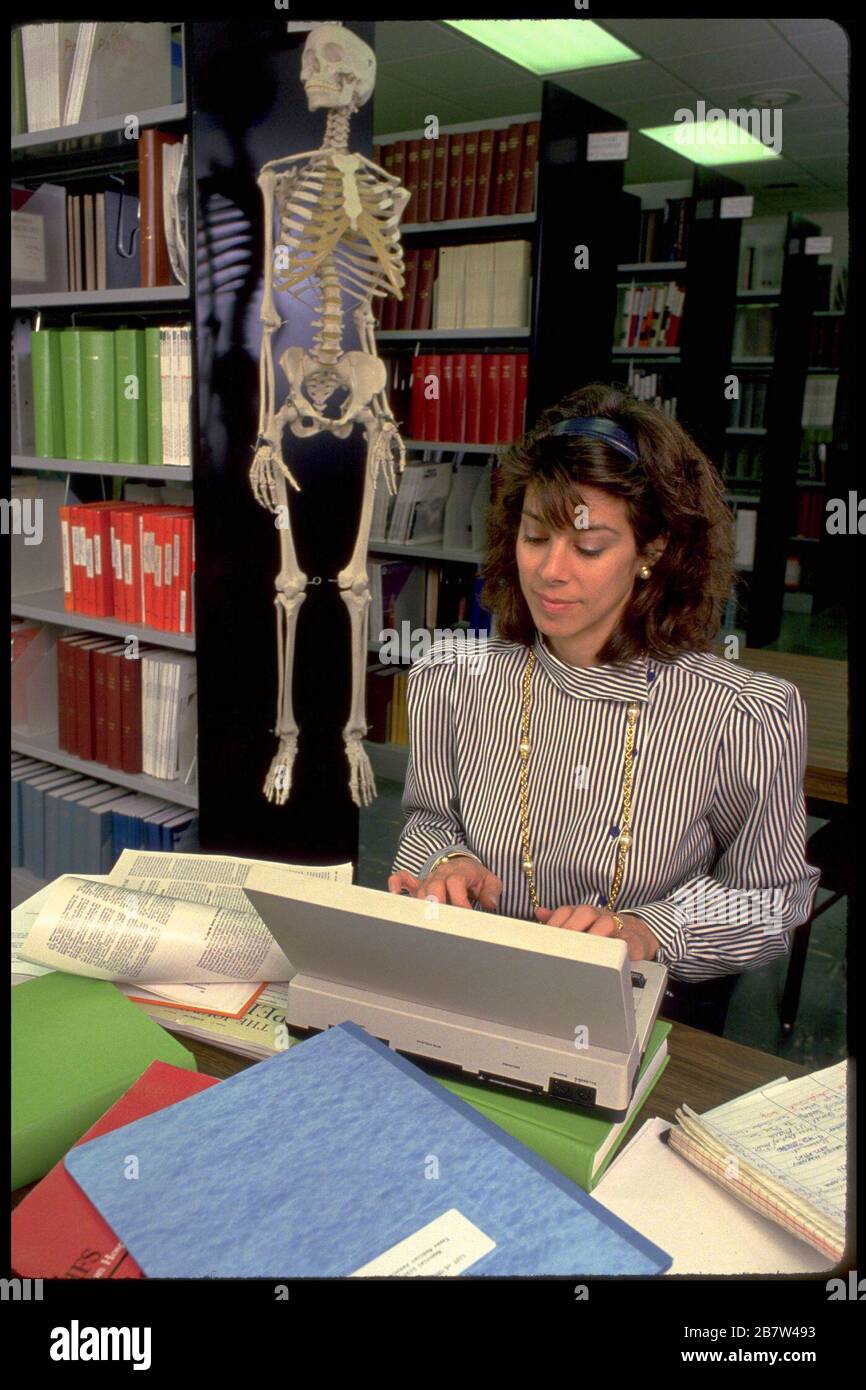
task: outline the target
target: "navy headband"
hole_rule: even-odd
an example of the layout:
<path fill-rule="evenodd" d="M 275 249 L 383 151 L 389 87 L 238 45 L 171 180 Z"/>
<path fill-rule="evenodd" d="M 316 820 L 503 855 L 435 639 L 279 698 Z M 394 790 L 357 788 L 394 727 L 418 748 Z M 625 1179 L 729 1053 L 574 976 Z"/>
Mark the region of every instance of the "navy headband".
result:
<path fill-rule="evenodd" d="M 556 435 L 583 436 L 597 439 L 608 444 L 633 462 L 639 462 L 639 453 L 634 440 L 627 431 L 606 417 L 574 417 L 558 422 L 549 433 Z"/>

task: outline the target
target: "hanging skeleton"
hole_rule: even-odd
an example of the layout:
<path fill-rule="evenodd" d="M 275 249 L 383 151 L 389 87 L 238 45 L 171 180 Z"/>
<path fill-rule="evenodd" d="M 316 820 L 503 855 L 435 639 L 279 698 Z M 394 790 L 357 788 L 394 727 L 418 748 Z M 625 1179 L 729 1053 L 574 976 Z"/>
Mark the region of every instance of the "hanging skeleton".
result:
<path fill-rule="evenodd" d="M 348 148 L 350 116 L 369 99 L 375 84 L 375 54 L 357 36 L 336 24 L 320 24 L 310 33 L 304 48 L 301 72 L 310 110 L 328 108 L 323 144 L 319 149 L 268 162 L 257 177 L 265 208 L 265 285 L 262 312 L 259 431 L 250 478 L 255 497 L 264 508 L 281 515 L 280 543 L 281 565 L 276 580 L 278 687 L 276 734 L 280 742 L 263 786 L 266 797 L 280 805 L 288 801 L 298 736 L 291 695 L 297 617 L 308 579 L 299 567 L 289 524 L 287 483 L 301 491 L 283 458 L 282 438 L 285 425 L 297 438 L 328 432 L 338 440 L 349 437 L 356 422 L 362 424 L 367 447 L 365 481 L 359 527 L 351 560 L 336 578 L 351 621 L 352 695 L 349 717 L 343 729 L 351 795 L 357 806 L 369 804 L 376 795 L 374 776 L 362 741 L 366 733 L 365 690 L 370 595 L 366 561 L 376 478 L 381 468 L 391 495 L 405 463 L 405 450 L 386 396 L 386 370 L 376 351 L 372 302 L 391 293 L 402 299 L 404 265 L 398 226 L 410 194 L 393 176 Z M 283 405 L 276 411 L 272 338 L 283 322 L 274 305 L 274 288 L 301 296 L 300 290 L 314 291 L 318 316 L 312 351 L 290 346 L 279 359 L 289 390 Z M 351 305 L 361 350 L 343 351 L 344 297 Z M 332 397 L 346 391 L 336 416 L 324 414 Z M 274 213 L 279 217 L 279 243 L 273 247 Z"/>

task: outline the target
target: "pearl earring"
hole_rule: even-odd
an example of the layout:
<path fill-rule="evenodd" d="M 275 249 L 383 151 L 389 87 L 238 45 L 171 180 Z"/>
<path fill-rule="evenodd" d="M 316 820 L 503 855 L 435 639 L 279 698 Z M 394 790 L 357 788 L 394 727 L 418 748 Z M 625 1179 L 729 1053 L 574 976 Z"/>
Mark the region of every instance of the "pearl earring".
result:
<path fill-rule="evenodd" d="M 648 565 L 644 564 L 638 572 L 639 576 L 642 580 L 648 580 L 651 574 L 651 569 Z"/>

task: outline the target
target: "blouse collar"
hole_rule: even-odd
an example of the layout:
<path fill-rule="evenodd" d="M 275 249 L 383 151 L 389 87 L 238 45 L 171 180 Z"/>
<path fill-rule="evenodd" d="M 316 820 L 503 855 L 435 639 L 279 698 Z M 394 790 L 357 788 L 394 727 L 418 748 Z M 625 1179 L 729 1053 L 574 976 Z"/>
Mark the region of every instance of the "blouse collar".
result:
<path fill-rule="evenodd" d="M 561 660 L 548 649 L 537 626 L 534 650 L 537 662 L 557 686 L 566 693 L 579 698 L 594 698 L 648 701 L 652 683 L 655 679 L 655 672 L 650 670 L 647 658 L 643 655 L 619 666 L 610 665 L 587 667 L 572 666 Z"/>

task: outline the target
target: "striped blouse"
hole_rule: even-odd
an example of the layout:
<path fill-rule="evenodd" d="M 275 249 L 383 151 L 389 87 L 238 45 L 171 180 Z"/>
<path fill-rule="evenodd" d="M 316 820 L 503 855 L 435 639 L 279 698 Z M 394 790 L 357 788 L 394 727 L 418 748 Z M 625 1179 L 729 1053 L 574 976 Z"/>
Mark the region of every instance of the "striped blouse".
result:
<path fill-rule="evenodd" d="M 788 950 L 790 930 L 809 918 L 820 872 L 805 861 L 805 801 L 802 786 L 807 745 L 804 699 L 793 684 L 707 653 L 686 652 L 669 661 L 642 657 L 622 666 L 575 667 L 552 654 L 536 628 L 528 761 L 528 830 L 538 903 L 546 908 L 608 902 L 616 862 L 628 702 L 639 703 L 633 755 L 631 842 L 615 910 L 639 914 L 662 944 L 656 958 L 667 964 L 672 978 L 695 981 L 760 967 Z M 522 864 L 519 785 L 522 681 L 529 653 L 522 644 L 491 637 L 476 665 L 438 645 L 410 668 L 407 687 L 410 752 L 402 806 L 406 818 L 392 866 L 423 878 L 438 855 L 452 849 L 470 852 L 503 881 L 497 914 L 535 921 Z"/>

